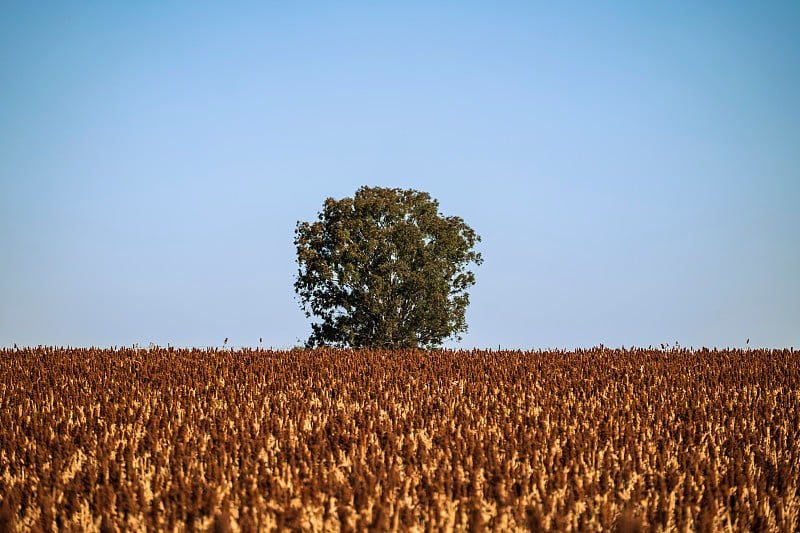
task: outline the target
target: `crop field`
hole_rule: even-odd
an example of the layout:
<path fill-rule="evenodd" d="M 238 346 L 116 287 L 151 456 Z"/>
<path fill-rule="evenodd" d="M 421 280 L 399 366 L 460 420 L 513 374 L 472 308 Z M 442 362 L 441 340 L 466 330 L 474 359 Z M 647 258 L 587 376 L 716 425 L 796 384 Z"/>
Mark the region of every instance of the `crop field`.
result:
<path fill-rule="evenodd" d="M 78 349 L 41 347 L 0 351 L 0 530 L 205 531 L 604 531 L 800 531 L 800 354 L 792 350 L 680 350 L 476 351 L 266 350 Z"/>

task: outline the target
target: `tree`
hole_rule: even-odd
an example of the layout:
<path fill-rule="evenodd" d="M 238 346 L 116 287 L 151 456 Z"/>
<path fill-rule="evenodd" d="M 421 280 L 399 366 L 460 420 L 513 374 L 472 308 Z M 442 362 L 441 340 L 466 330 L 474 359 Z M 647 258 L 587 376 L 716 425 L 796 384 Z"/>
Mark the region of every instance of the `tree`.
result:
<path fill-rule="evenodd" d="M 482 264 L 482 257 L 473 248 L 480 238 L 459 216 L 444 217 L 438 213 L 439 202 L 424 192 L 394 188 L 360 187 L 352 198 L 327 199 L 317 221 L 312 223 L 298 221 L 295 233 L 298 269 L 295 288 L 307 317 L 315 316 L 321 320 L 312 324 L 313 332 L 306 344 L 310 347 L 323 345 L 392 348 L 435 347 L 445 340 L 466 331 L 465 310 L 469 303 L 468 288 L 475 284 L 474 273 L 466 269 L 470 263 Z"/>

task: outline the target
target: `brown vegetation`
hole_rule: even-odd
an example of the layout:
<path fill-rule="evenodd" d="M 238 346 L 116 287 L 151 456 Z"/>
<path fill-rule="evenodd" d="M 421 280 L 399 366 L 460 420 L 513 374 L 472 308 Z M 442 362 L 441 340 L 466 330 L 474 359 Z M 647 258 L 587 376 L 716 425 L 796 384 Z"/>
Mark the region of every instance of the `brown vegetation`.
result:
<path fill-rule="evenodd" d="M 581 350 L 576 352 L 410 351 L 113 350 L 42 348 L 0 351 L 0 528 L 26 530 L 275 530 L 560 530 L 720 530 L 800 530 L 800 364 L 795 351 Z"/>

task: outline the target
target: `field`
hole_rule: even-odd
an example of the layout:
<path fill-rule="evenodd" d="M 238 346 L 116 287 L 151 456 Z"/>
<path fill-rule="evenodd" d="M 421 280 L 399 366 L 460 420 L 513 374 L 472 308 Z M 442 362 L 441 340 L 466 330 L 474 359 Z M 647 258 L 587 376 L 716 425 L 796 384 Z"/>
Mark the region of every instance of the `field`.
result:
<path fill-rule="evenodd" d="M 573 352 L 455 351 L 305 351 L 133 349 L 114 350 L 45 348 L 0 351 L 0 529 L 8 530 L 329 531 L 598 530 L 800 531 L 800 354 L 792 350 L 613 350 L 598 348 Z"/>

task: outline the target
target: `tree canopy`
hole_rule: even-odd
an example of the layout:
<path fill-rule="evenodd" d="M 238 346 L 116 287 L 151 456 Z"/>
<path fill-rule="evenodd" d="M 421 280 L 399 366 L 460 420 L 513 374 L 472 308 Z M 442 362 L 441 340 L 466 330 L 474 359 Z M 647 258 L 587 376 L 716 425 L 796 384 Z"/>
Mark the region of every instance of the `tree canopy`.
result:
<path fill-rule="evenodd" d="M 298 221 L 295 232 L 298 272 L 294 286 L 307 317 L 317 317 L 306 346 L 372 347 L 391 348 L 434 347 L 466 331 L 465 311 L 469 303 L 468 288 L 475 284 L 474 274 L 466 268 L 472 263 L 480 265 L 483 259 L 473 248 L 480 238 L 460 217 L 439 215 L 439 203 L 426 192 L 394 188 L 360 187 L 352 198 L 328 198 L 314 223 Z"/>

